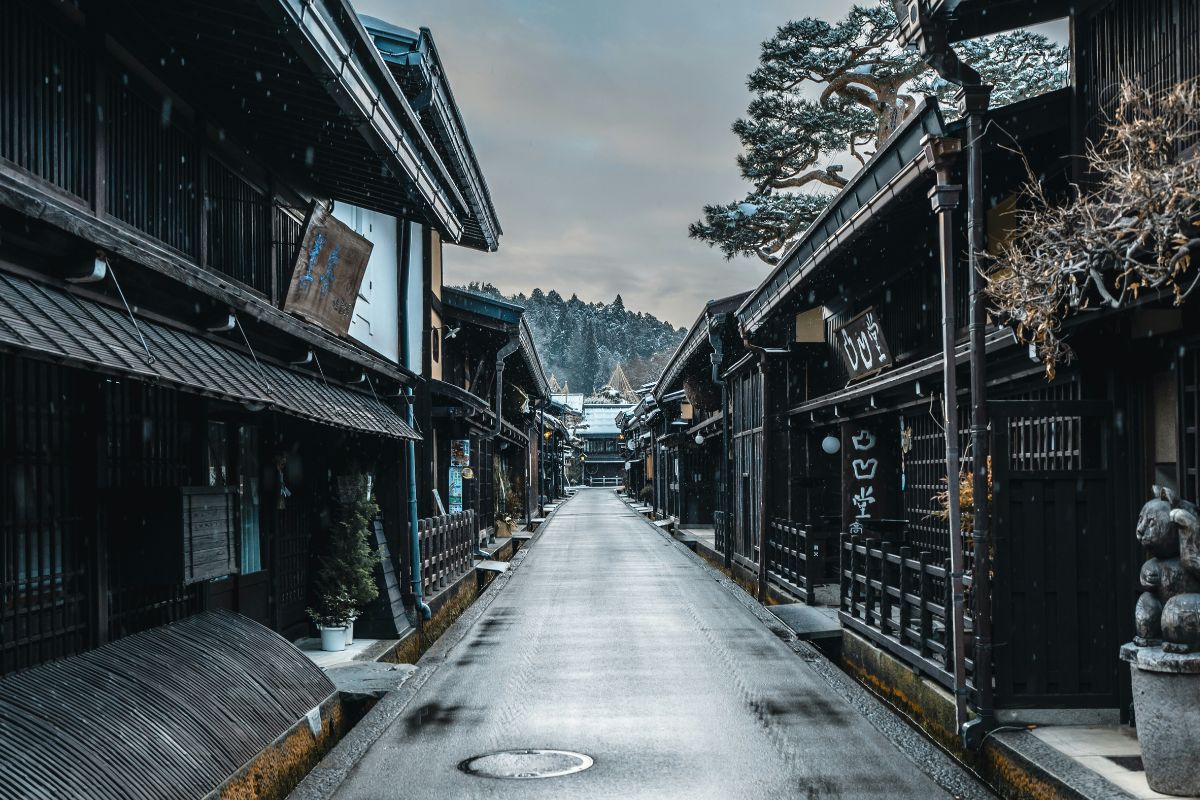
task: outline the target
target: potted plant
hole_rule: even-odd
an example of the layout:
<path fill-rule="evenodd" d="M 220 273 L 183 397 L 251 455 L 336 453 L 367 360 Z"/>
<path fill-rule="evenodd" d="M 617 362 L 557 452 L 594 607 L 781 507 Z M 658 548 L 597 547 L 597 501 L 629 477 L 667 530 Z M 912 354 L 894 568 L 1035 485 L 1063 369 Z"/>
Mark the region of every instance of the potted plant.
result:
<path fill-rule="evenodd" d="M 345 650 L 347 643 L 347 624 L 353 609 L 353 601 L 345 591 L 320 595 L 317 607 L 307 609 L 308 614 L 320 632 L 322 650 L 328 652 L 339 652 Z"/>
<path fill-rule="evenodd" d="M 374 571 L 380 557 L 378 551 L 371 547 L 368 539 L 371 522 L 378 513 L 378 508 L 371 496 L 371 482 L 365 474 L 338 477 L 338 501 L 333 522 L 330 526 L 326 551 L 320 561 L 315 578 L 318 596 L 324 599 L 347 597 L 347 604 L 343 610 L 338 603 L 329 603 L 340 612 L 345 645 L 353 642 L 353 624 L 362 609 L 380 594 L 375 581 Z"/>

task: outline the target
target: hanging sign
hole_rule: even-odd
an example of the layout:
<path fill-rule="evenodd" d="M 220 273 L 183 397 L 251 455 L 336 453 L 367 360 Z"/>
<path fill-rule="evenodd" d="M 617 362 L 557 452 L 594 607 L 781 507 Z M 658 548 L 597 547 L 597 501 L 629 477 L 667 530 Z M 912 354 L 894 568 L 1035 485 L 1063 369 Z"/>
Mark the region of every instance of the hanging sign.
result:
<path fill-rule="evenodd" d="M 470 463 L 470 439 L 454 439 L 450 441 L 450 462 L 451 466 L 462 467 L 469 467 Z"/>
<path fill-rule="evenodd" d="M 306 220 L 283 309 L 340 335 L 347 334 L 360 287 L 373 246 L 371 242 L 334 217 L 324 204 L 314 203 Z"/>
<path fill-rule="evenodd" d="M 881 425 L 850 422 L 842 425 L 842 511 L 843 531 L 856 535 L 878 534 L 887 523 L 901 516 L 896 438 L 891 428 Z"/>
<path fill-rule="evenodd" d="M 834 342 L 850 382 L 875 374 L 893 365 L 892 358 L 881 328 L 878 314 L 871 307 L 834 332 Z"/>
<path fill-rule="evenodd" d="M 458 513 L 463 511 L 463 479 L 462 468 L 458 467 L 449 467 L 448 509 L 449 513 Z"/>

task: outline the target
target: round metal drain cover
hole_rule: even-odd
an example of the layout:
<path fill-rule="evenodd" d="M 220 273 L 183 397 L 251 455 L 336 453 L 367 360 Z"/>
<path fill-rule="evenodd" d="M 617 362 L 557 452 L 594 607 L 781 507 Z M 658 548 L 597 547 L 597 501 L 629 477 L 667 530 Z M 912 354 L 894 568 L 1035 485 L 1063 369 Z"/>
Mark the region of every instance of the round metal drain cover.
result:
<path fill-rule="evenodd" d="M 471 775 L 505 779 L 534 779 L 558 777 L 580 772 L 591 767 L 594 763 L 592 758 L 584 754 L 567 751 L 542 749 L 520 749 L 486 754 L 467 759 L 459 764 L 459 769 Z"/>

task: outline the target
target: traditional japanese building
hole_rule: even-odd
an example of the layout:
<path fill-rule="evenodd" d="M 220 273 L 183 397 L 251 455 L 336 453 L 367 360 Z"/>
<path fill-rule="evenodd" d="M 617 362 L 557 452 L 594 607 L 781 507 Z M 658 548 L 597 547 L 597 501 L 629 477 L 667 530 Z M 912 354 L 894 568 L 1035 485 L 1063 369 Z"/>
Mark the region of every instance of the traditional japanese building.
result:
<path fill-rule="evenodd" d="M 1072 87 L 995 109 L 962 72 L 961 118 L 949 122 L 932 101 L 925 101 L 901 124 L 735 313 L 748 354 L 725 373 L 732 444 L 728 548 L 734 568 L 757 579 L 761 594 L 806 592 L 803 556 L 817 551 L 814 543 L 840 539 L 840 614 L 852 667 L 870 673 L 880 652 L 964 698 L 953 732 L 976 744 L 983 726 L 961 727 L 970 714 L 989 724 L 1046 708 L 1106 709 L 1114 721 L 1129 708 L 1128 668 L 1115 658 L 1119 645 L 1132 637 L 1131 604 L 1142 559 L 1134 534 L 1137 511 L 1155 481 L 1173 483 L 1187 499 L 1197 494 L 1191 437 L 1194 313 L 1152 292 L 1123 307 L 1074 316 L 1064 328 L 1077 358 L 1047 381 L 1044 366 L 1007 328 L 990 319 L 970 251 L 995 254 L 1014 232 L 1013 210 L 1031 173 L 1050 197 L 1068 198 L 1072 182 L 1087 180 L 1081 156 L 1102 133 L 1122 76 L 1159 89 L 1196 76 L 1198 64 L 1183 44 L 1200 21 L 1190 4 L 1117 2 L 1000 4 L 964 1 L 917 3 L 907 36 L 935 55 L 950 42 L 1070 15 L 1072 30 Z M 948 472 L 978 490 L 964 492 L 961 518 L 946 491 Z M 953 614 L 957 592 L 967 596 L 962 618 Z"/>
<path fill-rule="evenodd" d="M 419 439 L 403 397 L 421 385 L 440 332 L 433 324 L 442 242 L 494 250 L 500 228 L 447 88 L 421 118 L 347 5 L 314 3 L 304 15 L 285 2 L 208 8 L 190 2 L 166 7 L 98 1 L 64 5 L 20 0 L 0 9 L 0 121 L 0 297 L 3 523 L 0 673 L 28 668 L 206 609 L 231 608 L 293 638 L 308 631 L 309 568 L 340 475 L 371 475 L 395 572 L 407 575 L 410 532 L 404 442 Z M 436 57 L 426 31 L 420 38 L 427 59 Z"/>
<path fill-rule="evenodd" d="M 477 544 L 495 537 L 497 519 L 528 521 L 538 505 L 542 467 L 540 459 L 545 441 L 541 408 L 548 400 L 548 386 L 522 307 L 447 286 L 440 291 L 441 318 L 444 322 L 443 351 L 429 385 L 433 398 L 433 423 L 430 439 L 434 456 L 435 488 L 451 514 L 473 509 L 477 527 Z"/>
<path fill-rule="evenodd" d="M 625 439 L 616 422 L 618 415 L 631 408 L 630 404 L 617 401 L 611 397 L 602 395 L 589 398 L 582 404 L 582 422 L 577 431 L 582 443 L 580 483 L 585 486 L 600 487 L 621 487 L 625 480 Z"/>

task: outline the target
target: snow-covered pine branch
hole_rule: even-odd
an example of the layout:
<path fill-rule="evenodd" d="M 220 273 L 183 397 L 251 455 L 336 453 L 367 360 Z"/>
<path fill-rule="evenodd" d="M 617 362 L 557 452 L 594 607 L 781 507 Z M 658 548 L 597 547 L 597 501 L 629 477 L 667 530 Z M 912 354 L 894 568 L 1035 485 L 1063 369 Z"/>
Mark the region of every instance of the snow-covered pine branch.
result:
<path fill-rule="evenodd" d="M 826 187 L 839 188 L 845 183 L 841 165 L 847 154 L 861 165 L 916 106 L 919 95 L 935 95 L 950 115 L 955 88 L 936 76 L 914 52 L 898 47 L 895 16 L 889 2 L 867 6 L 857 5 L 838 23 L 808 17 L 786 23 L 763 45 L 759 64 L 746 82 L 754 96 L 745 115 L 731 127 L 744 147 L 736 162 L 743 177 L 753 188 L 744 200 L 704 206 L 704 218 L 689 226 L 689 235 L 721 250 L 727 258 L 748 254 L 772 264 L 807 228 L 833 196 Z M 1019 31 L 961 44 L 959 53 L 994 87 L 993 105 L 1005 105 L 1063 87 L 1067 81 L 1068 50 L 1035 33 Z M 740 213 L 739 207 L 754 206 L 755 214 Z"/>

